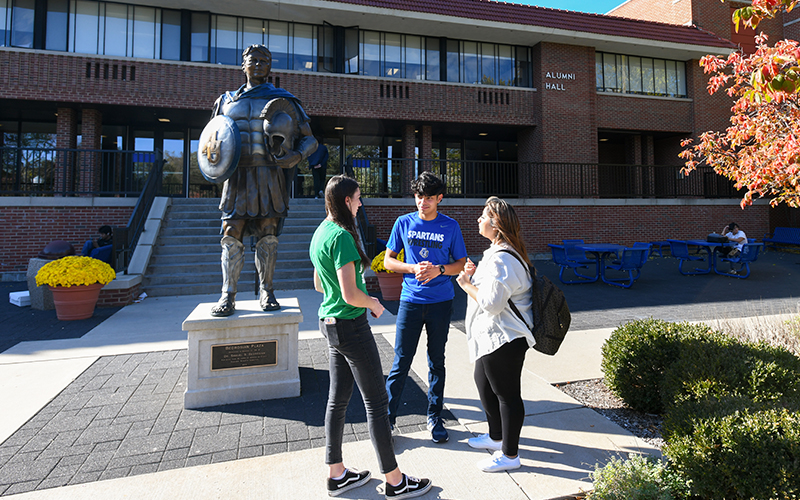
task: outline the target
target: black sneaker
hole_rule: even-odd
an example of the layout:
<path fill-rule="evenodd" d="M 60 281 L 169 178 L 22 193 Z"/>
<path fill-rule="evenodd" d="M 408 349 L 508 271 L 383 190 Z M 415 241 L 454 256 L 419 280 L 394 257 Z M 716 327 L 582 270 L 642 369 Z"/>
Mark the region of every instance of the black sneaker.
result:
<path fill-rule="evenodd" d="M 333 497 L 350 490 L 361 486 L 367 483 L 371 477 L 371 473 L 368 471 L 357 471 L 346 468 L 345 475 L 340 479 L 327 478 L 327 483 L 328 495 Z"/>
<path fill-rule="evenodd" d="M 426 478 L 418 479 L 414 477 L 403 474 L 403 481 L 397 486 L 392 486 L 387 482 L 385 485 L 386 490 L 385 497 L 399 499 L 416 497 L 424 494 L 431 489 L 432 485 L 431 481 Z"/>

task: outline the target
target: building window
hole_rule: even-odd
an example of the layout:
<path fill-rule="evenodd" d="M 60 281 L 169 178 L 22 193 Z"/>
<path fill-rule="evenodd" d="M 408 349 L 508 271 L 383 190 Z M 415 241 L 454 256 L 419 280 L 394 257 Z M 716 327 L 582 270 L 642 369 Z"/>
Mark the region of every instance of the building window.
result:
<path fill-rule="evenodd" d="M 129 6 L 118 4 L 100 4 L 101 12 L 105 7 L 105 15 L 99 17 L 100 22 L 105 21 L 105 25 L 102 31 L 105 33 L 104 42 L 97 53 L 115 56 L 124 56 L 128 55 L 129 36 L 128 38 L 129 26 Z"/>
<path fill-rule="evenodd" d="M 211 45 L 213 48 L 213 56 L 210 62 L 220 64 L 236 65 L 241 63 L 241 50 L 238 50 L 237 37 L 237 18 L 229 16 L 212 16 Z"/>
<path fill-rule="evenodd" d="M 89 0 L 45 0 L 47 7 L 44 38 L 46 49 L 100 55 L 176 60 L 186 57 L 191 61 L 230 65 L 240 65 L 242 50 L 253 44 L 265 44 L 273 54 L 272 67 L 279 70 L 339 72 L 373 77 L 453 82 L 475 84 L 531 87 L 531 48 L 508 45 L 366 30 L 278 21 L 212 14 L 208 12 L 191 12 L 187 19 L 180 10 Z M 29 47 L 33 44 L 33 7 L 38 0 L 0 0 L 0 44 Z M 675 62 L 658 67 L 658 84 L 671 91 L 680 86 L 684 76 L 674 74 Z M 189 29 L 189 36 L 181 36 L 182 29 Z M 188 40 L 188 46 L 181 47 L 182 40 Z"/>
<path fill-rule="evenodd" d="M 192 13 L 191 18 L 191 35 L 190 60 L 197 62 L 209 62 L 210 23 L 210 15 L 205 13 Z"/>
<path fill-rule="evenodd" d="M 359 32 L 359 54 L 360 58 L 359 69 L 359 74 L 365 76 L 382 76 L 380 66 L 381 60 L 380 56 L 381 48 L 380 32 L 361 30 Z"/>
<path fill-rule="evenodd" d="M 180 60 L 181 30 L 181 16 L 180 11 L 164 9 L 161 12 L 162 19 L 161 26 L 161 59 L 170 60 Z"/>
<path fill-rule="evenodd" d="M 133 57 L 148 58 L 153 59 L 157 58 L 160 53 L 158 46 L 160 39 L 160 29 L 158 29 L 160 22 L 160 9 L 150 7 L 134 6 L 133 19 L 133 26 L 131 31 L 133 35 Z"/>
<path fill-rule="evenodd" d="M 0 0 L 0 46 L 8 46 L 10 42 L 10 14 L 11 0 Z"/>
<path fill-rule="evenodd" d="M 299 24 L 294 24 L 293 29 L 292 46 L 290 50 L 292 57 L 293 65 L 289 68 L 298 71 L 317 71 L 317 54 L 318 46 L 317 27 L 311 25 Z"/>
<path fill-rule="evenodd" d="M 13 0 L 11 11 L 11 36 L 10 45 L 15 47 L 28 48 L 33 48 L 34 18 L 34 14 L 35 0 Z"/>
<path fill-rule="evenodd" d="M 439 38 L 426 38 L 425 41 L 425 80 L 441 80 L 441 46 Z"/>
<path fill-rule="evenodd" d="M 290 32 L 289 30 L 290 24 L 285 22 L 269 21 L 267 44 L 266 44 L 272 55 L 272 68 L 277 69 L 291 69 L 290 62 L 291 55 L 289 45 Z"/>
<path fill-rule="evenodd" d="M 465 83 L 476 84 L 481 83 L 481 79 L 479 77 L 479 66 L 478 43 L 470 41 L 460 41 L 460 67 L 461 71 L 460 76 L 460 82 Z"/>
<path fill-rule="evenodd" d="M 598 91 L 674 97 L 687 97 L 685 62 L 679 61 L 658 59 L 596 52 L 596 87 Z"/>
<path fill-rule="evenodd" d="M 153 59 L 159 57 L 162 37 L 161 24 L 161 9 L 148 7 L 82 0 L 70 0 L 68 11 L 62 0 L 48 0 L 47 13 L 46 48 L 53 50 L 66 50 L 72 52 L 127 57 L 137 57 Z"/>
<path fill-rule="evenodd" d="M 63 51 L 67 51 L 67 30 L 68 22 L 69 4 L 68 0 L 48 0 L 47 5 L 45 48 L 48 50 Z M 2 0 L 0 0 L 0 5 L 2 5 Z"/>

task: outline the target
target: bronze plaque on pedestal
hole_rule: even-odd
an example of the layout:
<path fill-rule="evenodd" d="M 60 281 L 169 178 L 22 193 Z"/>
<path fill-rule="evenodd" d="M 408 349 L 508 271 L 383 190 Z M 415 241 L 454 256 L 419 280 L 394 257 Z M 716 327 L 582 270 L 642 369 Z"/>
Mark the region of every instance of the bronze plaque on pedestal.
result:
<path fill-rule="evenodd" d="M 211 371 L 220 370 L 266 366 L 275 366 L 277 363 L 277 340 L 270 341 L 239 343 L 235 344 L 213 345 L 211 348 Z"/>

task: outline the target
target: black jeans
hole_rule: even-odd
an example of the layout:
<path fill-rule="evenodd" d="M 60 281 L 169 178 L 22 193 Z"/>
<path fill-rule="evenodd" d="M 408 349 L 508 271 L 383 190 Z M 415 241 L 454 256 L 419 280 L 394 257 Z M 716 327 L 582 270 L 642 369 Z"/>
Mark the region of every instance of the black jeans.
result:
<path fill-rule="evenodd" d="M 314 197 L 318 196 L 320 192 L 324 192 L 326 185 L 326 179 L 327 169 L 324 165 L 318 168 L 311 167 L 311 171 L 313 180 Z"/>
<path fill-rule="evenodd" d="M 521 373 L 528 347 L 527 340 L 520 337 L 475 361 L 474 378 L 489 426 L 489 436 L 496 441 L 502 440 L 502 452 L 508 456 L 514 456 L 518 454 L 519 439 L 525 416 L 523 400 L 521 396 Z"/>
<path fill-rule="evenodd" d="M 366 409 L 368 427 L 372 443 L 377 455 L 381 472 L 385 474 L 397 468 L 388 415 L 388 401 L 380 359 L 375 341 L 365 313 L 353 320 L 337 319 L 334 325 L 327 324 L 320 319 L 320 330 L 328 340 L 330 360 L 329 370 L 330 380 L 329 393 L 325 416 L 326 454 L 325 463 L 330 465 L 342 462 L 342 444 L 346 412 L 353 390 L 354 381 L 358 386 Z"/>

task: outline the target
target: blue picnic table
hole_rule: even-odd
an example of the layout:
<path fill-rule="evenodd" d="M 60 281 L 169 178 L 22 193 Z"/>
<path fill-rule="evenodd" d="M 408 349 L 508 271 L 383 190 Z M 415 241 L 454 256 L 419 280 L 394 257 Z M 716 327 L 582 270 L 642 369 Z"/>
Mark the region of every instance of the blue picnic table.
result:
<path fill-rule="evenodd" d="M 724 247 L 732 247 L 737 245 L 733 242 L 720 243 L 703 240 L 669 240 L 671 252 L 674 257 L 679 259 L 679 272 L 684 275 L 694 275 L 709 274 L 712 270 L 717 274 L 741 278 L 747 278 L 750 273 L 749 263 L 756 260 L 759 248 L 764 247 L 762 243 L 749 242 L 745 244 L 740 255 L 736 257 L 730 258 L 721 255 L 718 260 L 716 249 Z M 733 264 L 740 264 L 740 271 L 747 271 L 742 274 L 733 270 L 729 271 L 719 270 L 718 265 L 719 260 Z M 702 268 L 696 268 L 692 271 L 685 271 L 681 268 L 685 262 L 705 262 L 706 266 Z M 694 246 L 706 251 L 707 259 L 688 253 L 688 246 Z"/>

